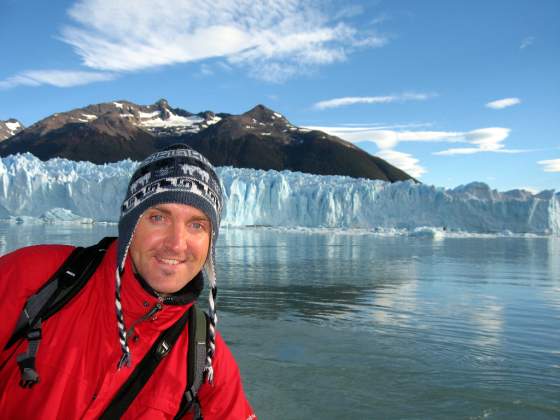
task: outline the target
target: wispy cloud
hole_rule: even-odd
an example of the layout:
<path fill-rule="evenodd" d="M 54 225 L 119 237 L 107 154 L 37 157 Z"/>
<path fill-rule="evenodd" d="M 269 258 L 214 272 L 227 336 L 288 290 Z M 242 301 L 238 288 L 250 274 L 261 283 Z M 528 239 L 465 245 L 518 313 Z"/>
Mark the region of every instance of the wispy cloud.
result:
<path fill-rule="evenodd" d="M 33 70 L 29 71 L 25 71 L 1 81 L 0 82 L 0 89 L 8 89 L 20 86 L 31 86 L 50 85 L 63 88 L 70 87 L 103 81 L 112 80 L 117 76 L 113 73 L 102 72 L 80 71 L 58 70 Z"/>
<path fill-rule="evenodd" d="M 524 49 L 530 46 L 534 43 L 535 39 L 535 37 L 534 36 L 530 36 L 523 39 L 520 45 L 520 49 Z"/>
<path fill-rule="evenodd" d="M 542 160 L 537 162 L 538 164 L 543 166 L 543 170 L 546 172 L 560 172 L 560 159 L 552 159 L 550 160 Z"/>
<path fill-rule="evenodd" d="M 519 104 L 522 102 L 519 98 L 512 97 L 510 98 L 506 98 L 493 101 L 490 102 L 485 105 L 487 108 L 496 109 L 501 109 Z"/>
<path fill-rule="evenodd" d="M 213 68 L 209 65 L 205 63 L 202 63 L 200 67 L 198 75 L 202 77 L 212 76 L 214 73 L 214 72 Z"/>
<path fill-rule="evenodd" d="M 458 147 L 436 152 L 433 154 L 443 156 L 472 154 L 485 152 L 502 153 L 523 153 L 533 151 L 528 149 L 506 149 L 504 142 L 510 134 L 510 129 L 501 127 L 491 127 L 472 130 L 467 132 L 412 130 L 397 130 L 397 128 L 409 128 L 407 125 L 387 127 L 375 125 L 361 127 L 343 126 L 307 126 L 306 128 L 320 130 L 351 142 L 360 142 L 367 141 L 375 143 L 380 150 L 392 150 L 399 144 L 403 142 L 452 143 L 465 143 L 466 147 Z"/>
<path fill-rule="evenodd" d="M 472 146 L 461 148 L 453 148 L 442 151 L 435 152 L 434 155 L 448 156 L 453 155 L 463 155 L 487 152 L 502 153 L 520 153 L 527 152 L 530 150 L 514 149 L 506 149 L 503 143 L 505 139 L 509 136 L 510 129 L 501 127 L 491 127 L 489 128 L 485 128 L 473 130 L 465 133 L 460 133 L 459 137 L 462 141 L 471 145 Z"/>
<path fill-rule="evenodd" d="M 364 7 L 363 5 L 353 4 L 354 5 L 349 5 L 344 7 L 336 12 L 335 19 L 341 18 L 349 18 L 353 17 L 358 16 L 364 13 Z"/>
<path fill-rule="evenodd" d="M 393 165 L 406 172 L 412 176 L 416 178 L 420 178 L 427 170 L 419 164 L 419 160 L 415 158 L 411 155 L 406 153 L 400 152 L 393 150 L 382 150 L 374 154 L 379 157 L 387 161 Z"/>
<path fill-rule="evenodd" d="M 388 39 L 370 31 L 359 30 L 346 20 L 356 13 L 361 13 L 359 9 L 343 9 L 337 19 L 327 17 L 337 15 L 328 11 L 329 2 L 296 0 L 217 0 L 213 2 L 186 0 L 79 0 L 68 12 L 75 23 L 62 29 L 62 40 L 73 46 L 87 67 L 107 71 L 125 72 L 178 63 L 184 63 L 219 57 L 233 65 L 246 67 L 254 77 L 272 81 L 280 81 L 318 66 L 344 60 L 358 48 L 369 48 L 383 46 Z"/>
<path fill-rule="evenodd" d="M 330 127 L 326 126 L 318 127 L 305 127 L 312 129 L 317 129 L 351 142 L 368 141 L 375 143 L 379 149 L 392 149 L 402 142 L 448 142 L 452 143 L 465 142 L 465 133 L 458 132 L 436 131 L 428 131 L 420 130 L 416 131 L 408 130 L 397 130 L 397 128 L 409 128 L 414 125 L 388 126 L 376 126 L 354 127 L 342 126 Z"/>
<path fill-rule="evenodd" d="M 379 104 L 396 102 L 419 101 L 424 101 L 436 95 L 435 94 L 421 93 L 403 93 L 403 94 L 383 96 L 348 97 L 343 97 L 320 101 L 314 104 L 313 107 L 320 110 L 343 107 L 358 104 Z"/>
<path fill-rule="evenodd" d="M 416 177 L 420 177 L 426 171 L 412 155 L 394 150 L 400 143 L 407 142 L 442 143 L 463 143 L 466 147 L 456 147 L 432 153 L 441 156 L 463 155 L 479 153 L 523 153 L 533 151 L 528 149 L 507 149 L 504 143 L 510 133 L 510 128 L 496 127 L 481 128 L 465 132 L 453 131 L 406 130 L 414 126 L 419 126 L 423 124 L 414 124 L 408 125 L 404 124 L 399 126 L 390 126 L 372 125 L 363 127 L 346 125 L 331 127 L 308 126 L 307 128 L 320 130 L 354 143 L 359 142 L 374 142 L 380 150 L 374 153 Z M 557 168 L 560 164 L 558 159 L 552 167 Z M 400 131 L 396 128 L 406 128 Z M 545 162 L 554 162 L 556 161 L 541 161 Z"/>

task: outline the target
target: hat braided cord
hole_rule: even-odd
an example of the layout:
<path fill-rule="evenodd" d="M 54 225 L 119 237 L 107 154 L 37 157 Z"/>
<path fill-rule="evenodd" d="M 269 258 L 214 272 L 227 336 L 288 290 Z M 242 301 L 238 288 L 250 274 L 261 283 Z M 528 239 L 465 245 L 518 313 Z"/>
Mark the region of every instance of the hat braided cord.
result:
<path fill-rule="evenodd" d="M 129 368 L 131 361 L 130 354 L 130 350 L 127 343 L 126 336 L 126 331 L 124 322 L 124 318 L 122 310 L 121 299 L 120 292 L 121 294 L 121 282 L 120 271 L 117 266 L 116 275 L 116 284 L 115 303 L 117 319 L 119 338 L 120 343 L 122 352 L 122 356 L 119 361 L 118 365 L 118 369 L 125 365 Z"/>
<path fill-rule="evenodd" d="M 215 301 L 217 293 L 217 288 L 218 287 L 214 286 L 210 288 L 208 301 L 209 305 L 209 309 L 208 344 L 208 349 L 207 353 L 205 370 L 207 374 L 207 379 L 209 383 L 213 383 L 213 371 L 212 360 L 215 353 L 215 333 L 217 321 L 217 313 L 215 307 Z"/>

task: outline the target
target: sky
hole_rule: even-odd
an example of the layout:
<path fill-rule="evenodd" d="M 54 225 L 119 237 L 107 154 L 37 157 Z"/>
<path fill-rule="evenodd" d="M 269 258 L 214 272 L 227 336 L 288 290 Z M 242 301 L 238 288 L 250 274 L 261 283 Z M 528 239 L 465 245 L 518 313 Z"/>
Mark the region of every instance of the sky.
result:
<path fill-rule="evenodd" d="M 0 70 L 0 120 L 15 118 L 27 126 L 54 113 L 115 100 L 128 100 L 145 106 L 165 97 L 171 105 L 196 113 L 207 110 L 240 114 L 260 103 L 282 114 L 294 125 L 319 129 L 347 140 L 401 168 L 424 183 L 449 188 L 479 180 L 501 191 L 522 188 L 535 192 L 560 186 L 560 0 L 377 0 L 363 1 L 283 0 L 216 0 L 212 2 L 188 0 L 28 0 L 2 0 L 0 7 L 0 40 L 3 46 Z"/>

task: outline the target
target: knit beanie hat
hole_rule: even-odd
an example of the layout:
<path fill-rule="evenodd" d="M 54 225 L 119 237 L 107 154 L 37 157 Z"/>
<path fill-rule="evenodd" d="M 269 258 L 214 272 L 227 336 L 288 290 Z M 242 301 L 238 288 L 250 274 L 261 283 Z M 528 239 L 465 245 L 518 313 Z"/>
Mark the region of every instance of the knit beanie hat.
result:
<path fill-rule="evenodd" d="M 130 366 L 130 351 L 128 346 L 120 298 L 121 284 L 121 276 L 124 270 L 126 257 L 137 225 L 144 212 L 154 205 L 168 203 L 185 204 L 199 209 L 209 217 L 212 226 L 209 253 L 203 268 L 203 274 L 209 284 L 209 329 L 208 333 L 209 347 L 206 362 L 207 379 L 212 382 L 213 373 L 211 361 L 215 350 L 215 329 L 217 321 L 215 302 L 217 292 L 215 268 L 215 245 L 218 235 L 223 199 L 220 181 L 211 163 L 199 153 L 183 144 L 177 144 L 147 157 L 137 168 L 132 176 L 122 205 L 118 228 L 118 246 L 116 280 L 116 308 L 120 343 L 123 355 L 119 363 L 119 368 L 125 365 Z"/>

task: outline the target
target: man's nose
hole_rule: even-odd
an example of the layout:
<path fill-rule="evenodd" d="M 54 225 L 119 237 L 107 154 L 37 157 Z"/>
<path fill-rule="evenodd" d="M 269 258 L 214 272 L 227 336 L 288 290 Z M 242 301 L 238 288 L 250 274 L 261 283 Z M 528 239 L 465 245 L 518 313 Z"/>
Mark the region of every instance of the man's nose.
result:
<path fill-rule="evenodd" d="M 179 223 L 172 223 L 169 227 L 166 237 L 166 244 L 168 248 L 176 252 L 181 252 L 187 250 L 187 231 L 186 226 Z"/>

